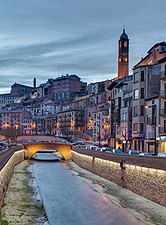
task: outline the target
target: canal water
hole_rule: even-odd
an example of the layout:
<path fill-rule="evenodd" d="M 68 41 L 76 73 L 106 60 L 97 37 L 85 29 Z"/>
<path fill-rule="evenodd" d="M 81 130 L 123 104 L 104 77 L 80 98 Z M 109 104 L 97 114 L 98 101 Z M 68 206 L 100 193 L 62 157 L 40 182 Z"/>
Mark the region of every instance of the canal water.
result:
<path fill-rule="evenodd" d="M 56 156 L 51 153 L 44 153 L 46 154 L 37 155 L 38 159 L 50 159 L 51 161 L 35 161 L 32 168 L 39 190 L 50 225 L 129 225 L 142 224 L 136 219 L 126 210 L 116 204 L 112 202 L 109 196 L 100 191 L 96 186 L 90 185 L 86 179 L 83 179 L 75 173 L 65 167 L 65 163 L 52 161 Z"/>

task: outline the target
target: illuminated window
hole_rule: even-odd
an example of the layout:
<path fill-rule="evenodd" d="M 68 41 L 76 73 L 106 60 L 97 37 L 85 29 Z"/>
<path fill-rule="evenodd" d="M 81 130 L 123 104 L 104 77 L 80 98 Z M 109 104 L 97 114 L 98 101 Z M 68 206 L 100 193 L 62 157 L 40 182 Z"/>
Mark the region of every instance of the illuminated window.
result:
<path fill-rule="evenodd" d="M 139 97 L 139 90 L 137 89 L 135 90 L 134 91 L 134 99 L 138 99 Z"/>
<path fill-rule="evenodd" d="M 127 41 L 124 42 L 124 47 L 127 47 Z"/>

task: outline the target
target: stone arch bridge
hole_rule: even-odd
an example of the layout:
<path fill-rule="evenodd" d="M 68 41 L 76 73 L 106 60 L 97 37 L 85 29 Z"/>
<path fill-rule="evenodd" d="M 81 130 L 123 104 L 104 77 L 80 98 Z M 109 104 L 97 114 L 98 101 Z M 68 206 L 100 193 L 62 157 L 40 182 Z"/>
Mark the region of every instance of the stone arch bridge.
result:
<path fill-rule="evenodd" d="M 71 147 L 72 145 L 67 143 L 57 142 L 29 142 L 31 143 L 26 143 L 24 144 L 25 152 L 25 158 L 29 159 L 37 152 L 44 149 L 49 149 L 57 151 L 62 155 L 65 160 L 67 160 L 71 159 Z"/>

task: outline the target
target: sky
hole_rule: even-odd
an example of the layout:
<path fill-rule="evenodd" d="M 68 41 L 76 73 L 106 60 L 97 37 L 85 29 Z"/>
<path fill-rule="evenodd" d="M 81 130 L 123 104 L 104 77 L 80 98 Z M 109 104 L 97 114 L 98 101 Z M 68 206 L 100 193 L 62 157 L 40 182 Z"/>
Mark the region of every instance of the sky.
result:
<path fill-rule="evenodd" d="M 166 7 L 166 0 L 138 0 L 61 0 L 0 0 L 0 93 L 8 93 L 12 84 L 16 82 L 26 85 L 32 85 L 34 76 L 37 80 L 37 85 L 45 82 L 50 78 L 55 78 L 62 75 L 69 74 L 76 74 L 80 77 L 82 81 L 89 83 L 111 79 L 117 76 L 118 40 L 122 32 L 123 25 L 125 25 L 126 32 L 130 40 L 130 57 L 129 66 L 131 75 L 133 66 L 140 61 L 141 57 L 144 57 L 149 49 L 156 43 L 166 41 L 166 21 L 165 17 Z"/>

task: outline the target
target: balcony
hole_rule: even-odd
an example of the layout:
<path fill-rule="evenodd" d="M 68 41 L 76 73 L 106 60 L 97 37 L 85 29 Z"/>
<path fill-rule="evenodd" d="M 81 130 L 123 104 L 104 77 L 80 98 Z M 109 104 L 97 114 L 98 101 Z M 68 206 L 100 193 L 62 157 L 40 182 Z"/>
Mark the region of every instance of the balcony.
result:
<path fill-rule="evenodd" d="M 160 110 L 160 116 L 166 117 L 166 108 L 164 108 Z"/>
<path fill-rule="evenodd" d="M 155 133 L 153 132 L 148 132 L 147 137 L 147 139 L 155 139 Z"/>
<path fill-rule="evenodd" d="M 162 89 L 164 90 L 161 90 L 160 95 L 162 98 L 166 98 L 166 89 Z"/>
<path fill-rule="evenodd" d="M 159 134 L 161 135 L 162 134 L 166 135 L 166 127 L 159 127 Z"/>
<path fill-rule="evenodd" d="M 132 98 L 133 96 L 133 91 L 129 90 L 124 90 L 123 93 L 123 99 Z"/>

